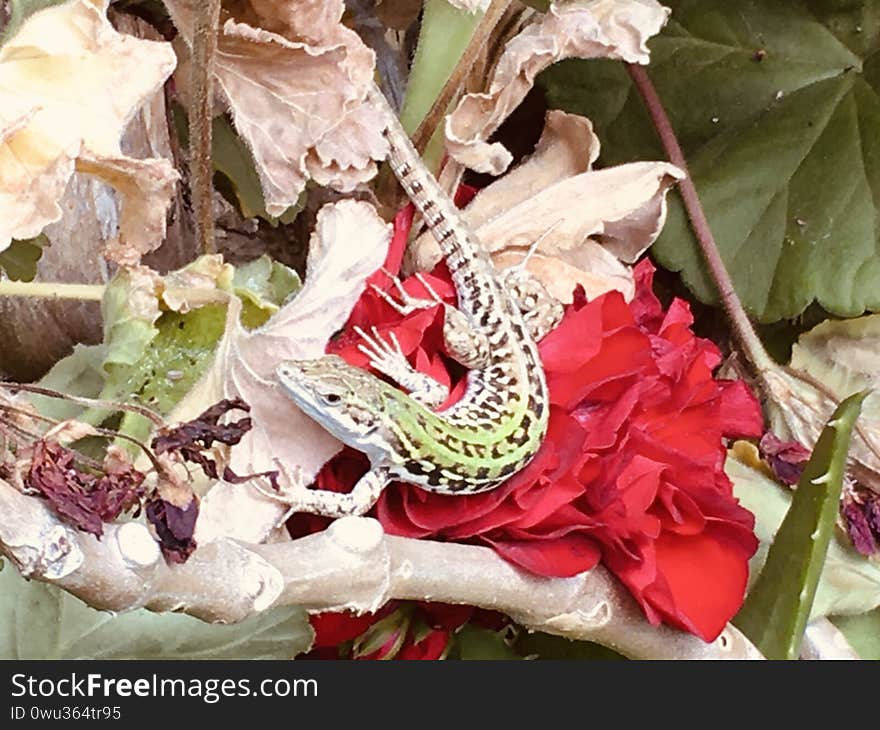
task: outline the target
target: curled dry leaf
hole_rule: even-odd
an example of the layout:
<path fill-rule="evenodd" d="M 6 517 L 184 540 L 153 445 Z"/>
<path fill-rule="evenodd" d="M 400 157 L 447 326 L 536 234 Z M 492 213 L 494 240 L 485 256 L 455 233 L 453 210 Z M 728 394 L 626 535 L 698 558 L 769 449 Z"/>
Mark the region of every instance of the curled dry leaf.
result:
<path fill-rule="evenodd" d="M 632 263 L 651 245 L 661 230 L 666 216 L 666 193 L 684 174 L 669 163 L 651 162 L 632 163 L 602 170 L 591 169 L 599 153 L 599 143 L 587 118 L 555 110 L 547 114 L 545 129 L 533 155 L 524 163 L 480 192 L 463 213 L 500 269 L 518 263 L 537 239 L 541 240 L 527 267 L 559 301 L 570 302 L 575 285 L 582 284 L 589 299 L 609 290 L 619 290 L 630 300 L 635 290 L 631 269 L 624 263 Z M 440 258 L 439 246 L 428 232 L 414 243 L 409 264 L 413 270 L 430 270 Z"/>
<path fill-rule="evenodd" d="M 253 427 L 232 450 L 230 468 L 237 474 L 263 473 L 278 469 L 278 463 L 301 467 L 304 478 L 311 479 L 325 462 L 341 448 L 341 444 L 302 412 L 280 392 L 273 371 L 282 360 L 315 358 L 323 355 L 330 337 L 341 328 L 365 286 L 366 279 L 381 266 L 387 256 L 390 228 L 367 203 L 345 200 L 324 207 L 318 214 L 317 225 L 310 242 L 305 283 L 299 293 L 258 330 L 246 331 L 239 322 L 240 299 L 230 299 L 225 333 L 219 344 L 212 367 L 170 416 L 174 420 L 186 420 L 220 398 L 241 398 L 250 404 Z M 259 543 L 271 532 L 286 508 L 260 493 L 251 486 L 221 482 L 213 486 L 203 501 L 196 536 L 203 543 L 224 535 Z"/>
<path fill-rule="evenodd" d="M 193 495 L 185 506 L 180 507 L 156 494 L 147 503 L 145 511 L 146 517 L 155 530 L 164 557 L 171 563 L 184 563 L 196 548 L 197 543 L 193 536 L 199 511 L 199 500 Z"/>
<path fill-rule="evenodd" d="M 279 215 L 296 203 L 309 178 L 347 193 L 376 174 L 376 162 L 388 154 L 379 112 L 365 101 L 373 79 L 374 55 L 355 33 L 340 23 L 345 4 L 340 0 L 317 3 L 252 0 L 226 4 L 216 57 L 215 75 L 218 89 L 228 103 L 236 128 L 252 151 L 269 215 Z M 168 0 L 167 4 L 177 26 L 190 38 L 192 26 L 190 0 Z"/>
<path fill-rule="evenodd" d="M 236 421 L 220 423 L 220 420 L 231 410 L 250 411 L 248 404 L 239 399 L 224 399 L 210 407 L 196 418 L 160 432 L 152 441 L 151 447 L 157 455 L 169 453 L 175 454 L 185 461 L 199 465 L 208 476 L 217 480 L 220 474 L 216 458 L 209 457 L 215 443 L 231 446 L 237 444 L 252 425 L 251 417 L 244 417 Z"/>
<path fill-rule="evenodd" d="M 767 431 L 759 442 L 759 448 L 761 455 L 767 462 L 773 474 L 780 482 L 791 486 L 797 484 L 804 469 L 810 457 L 810 451 L 797 441 L 783 441 L 777 437 L 771 431 Z"/>
<path fill-rule="evenodd" d="M 531 88 L 538 73 L 557 61 L 567 58 L 612 58 L 634 63 L 648 63 L 647 39 L 663 28 L 670 11 L 653 0 L 574 0 L 551 4 L 547 13 L 539 15 L 507 44 L 496 66 L 487 92 L 466 94 L 446 122 L 447 147 L 451 156 L 459 162 L 477 171 L 499 175 L 508 167 L 512 159 L 511 153 L 499 143 L 489 144 L 486 140 L 523 99 Z"/>
<path fill-rule="evenodd" d="M 140 255 L 158 246 L 164 237 L 166 211 L 177 174 L 167 160 L 135 160 L 124 156 L 120 149 L 120 136 L 136 108 L 157 91 L 172 71 L 176 60 L 169 44 L 119 34 L 106 19 L 107 0 L 74 0 L 34 13 L 0 49 L 0 248 L 5 249 L 12 239 L 32 238 L 61 216 L 60 199 L 75 168 L 99 177 L 117 188 L 124 204 L 117 238 L 106 254 L 122 263 L 136 262 Z"/>
<path fill-rule="evenodd" d="M 880 380 L 880 315 L 871 315 L 850 320 L 826 321 L 800 337 L 792 352 L 790 369 L 768 364 L 760 374 L 763 389 L 768 397 L 767 412 L 774 429 L 780 436 L 797 440 L 811 449 L 824 423 L 839 402 L 856 391 L 868 388 L 873 390 L 864 403 L 861 415 L 853 432 L 849 455 L 849 473 L 865 488 L 880 494 L 880 400 L 876 388 Z"/>
<path fill-rule="evenodd" d="M 69 419 L 60 422 L 55 425 L 46 432 L 43 437 L 44 439 L 55 442 L 61 445 L 65 445 L 73 443 L 85 437 L 99 435 L 97 429 L 90 424 L 73 419 Z"/>

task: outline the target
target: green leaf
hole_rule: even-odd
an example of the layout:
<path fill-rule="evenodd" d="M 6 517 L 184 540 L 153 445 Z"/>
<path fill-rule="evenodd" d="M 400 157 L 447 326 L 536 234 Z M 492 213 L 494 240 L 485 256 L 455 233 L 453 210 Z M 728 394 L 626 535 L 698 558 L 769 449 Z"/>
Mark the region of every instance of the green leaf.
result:
<path fill-rule="evenodd" d="M 243 306 L 241 321 L 247 328 L 254 328 L 263 324 L 270 316 L 276 312 L 289 296 L 299 291 L 302 284 L 298 274 L 292 269 L 264 255 L 236 268 L 232 284 L 234 293 L 242 300 Z"/>
<path fill-rule="evenodd" d="M 77 343 L 72 354 L 57 362 L 47 374 L 37 383 L 41 386 L 70 395 L 94 398 L 98 397 L 103 387 L 106 374 L 102 367 L 106 354 L 106 348 L 102 345 L 94 345 L 88 346 Z M 35 395 L 31 395 L 31 401 L 42 415 L 58 420 L 77 418 L 84 410 L 83 406 L 61 399 Z"/>
<path fill-rule="evenodd" d="M 844 634 L 847 639 L 863 660 L 880 660 L 880 609 L 876 609 L 870 612 L 861 615 L 832 617 L 832 621 Z"/>
<path fill-rule="evenodd" d="M 309 648 L 314 638 L 306 612 L 296 607 L 281 607 L 232 625 L 208 624 L 183 614 L 159 614 L 141 610 L 115 615 L 93 609 L 64 591 L 48 584 L 24 581 L 13 567 L 6 565 L 0 573 L 0 659 L 289 659 Z"/>
<path fill-rule="evenodd" d="M 514 646 L 517 652 L 522 655 L 542 660 L 562 659 L 567 660 L 622 660 L 627 658 L 611 649 L 599 644 L 587 641 L 576 641 L 541 632 L 524 633 L 519 636 Z"/>
<path fill-rule="evenodd" d="M 0 271 L 4 272 L 10 279 L 22 281 L 32 281 L 37 274 L 37 264 L 42 255 L 42 247 L 49 245 L 48 237 L 42 234 L 36 238 L 25 240 L 13 240 L 9 246 L 0 253 Z"/>
<path fill-rule="evenodd" d="M 838 614 L 859 614 L 880 606 L 880 564 L 867 559 L 855 550 L 848 536 L 838 529 L 830 541 L 824 567 L 813 602 L 810 619 Z M 754 468 L 730 456 L 725 462 L 725 470 L 734 484 L 734 494 L 743 506 L 755 515 L 755 533 L 759 540 L 759 548 L 750 562 L 750 577 L 753 585 L 766 560 L 768 551 L 792 501 L 792 491 L 772 479 L 763 471 Z"/>
<path fill-rule="evenodd" d="M 16 34 L 24 22 L 34 13 L 53 6 L 62 4 L 68 0 L 8 0 L 7 4 L 9 15 L 9 19 L 4 30 L 0 35 L 0 45 L 1 45 Z"/>
<path fill-rule="evenodd" d="M 506 660 L 523 658 L 510 645 L 506 639 L 506 629 L 497 631 L 469 624 L 465 624 L 455 633 L 449 655 L 449 659 L 472 660 Z"/>
<path fill-rule="evenodd" d="M 72 355 L 59 361 L 40 383 L 61 392 L 116 401 L 135 402 L 148 406 L 162 414 L 168 414 L 198 380 L 212 361 L 216 347 L 225 329 L 227 309 L 225 303 L 204 302 L 204 289 L 180 312 L 168 310 L 159 293 L 170 285 L 178 296 L 186 296 L 185 283 L 198 274 L 203 288 L 209 276 L 224 298 L 230 291 L 242 300 L 241 325 L 251 329 L 264 324 L 301 285 L 298 275 L 290 268 L 263 256 L 235 270 L 231 266 L 219 264 L 213 257 L 203 257 L 159 280 L 123 268 L 107 286 L 103 297 L 104 343 L 98 346 L 77 347 Z M 101 409 L 88 409 L 59 400 L 36 396 L 32 399 L 45 415 L 59 419 L 76 417 L 93 424 L 102 423 L 111 413 Z M 122 433 L 145 441 L 151 424 L 138 414 L 124 413 L 119 429 Z"/>
<path fill-rule="evenodd" d="M 797 486 L 794 498 L 770 548 L 762 571 L 752 587 L 742 608 L 733 621 L 768 659 L 792 659 L 797 658 L 839 510 L 839 501 L 851 431 L 867 393 L 862 391 L 847 398 L 835 411 L 819 438 Z"/>
<path fill-rule="evenodd" d="M 648 70 L 676 130 L 720 250 L 745 307 L 765 323 L 796 316 L 816 299 L 827 311 L 847 317 L 880 307 L 880 191 L 880 24 L 876 5 L 869 2 L 836 3 L 825 0 L 758 2 L 754 0 L 672 0 L 672 18 L 667 28 L 650 42 L 652 62 Z M 607 164 L 664 157 L 641 101 L 620 63 L 577 61 L 557 65 L 541 77 L 551 105 L 592 117 L 603 143 L 603 162 Z M 677 194 L 671 198 L 667 225 L 652 251 L 661 264 L 682 274 L 686 284 L 704 302 L 717 300 Z"/>

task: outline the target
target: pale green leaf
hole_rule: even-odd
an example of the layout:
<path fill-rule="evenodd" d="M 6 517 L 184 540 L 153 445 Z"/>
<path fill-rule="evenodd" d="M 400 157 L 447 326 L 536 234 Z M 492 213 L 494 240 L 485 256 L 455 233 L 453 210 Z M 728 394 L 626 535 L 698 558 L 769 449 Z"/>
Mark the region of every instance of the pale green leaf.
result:
<path fill-rule="evenodd" d="M 103 387 L 106 374 L 102 367 L 107 349 L 102 345 L 87 345 L 77 344 L 70 355 L 57 362 L 39 382 L 40 386 L 70 395 L 94 398 L 99 395 Z M 84 410 L 83 406 L 62 399 L 36 395 L 32 395 L 31 400 L 42 415 L 58 420 L 62 420 L 76 418 Z"/>
<path fill-rule="evenodd" d="M 289 659 L 309 648 L 313 640 L 313 633 L 304 610 L 297 608 L 279 608 L 232 625 L 212 625 L 182 614 L 158 614 L 143 610 L 115 615 L 93 609 L 64 591 L 44 583 L 24 581 L 10 565 L 5 565 L 0 574 L 0 659 Z"/>
<path fill-rule="evenodd" d="M 833 617 L 832 621 L 844 634 L 847 639 L 863 660 L 880 660 L 880 608 L 862 615 Z"/>
<path fill-rule="evenodd" d="M 279 309 L 288 297 L 298 291 L 302 285 L 299 275 L 292 269 L 265 255 L 237 267 L 233 276 L 233 292 L 242 300 L 243 306 L 241 320 L 246 327 L 253 328 L 262 324 Z"/>
<path fill-rule="evenodd" d="M 813 603 L 810 619 L 837 614 L 858 614 L 880 606 L 880 564 L 867 559 L 855 551 L 848 536 L 836 529 L 828 548 L 825 564 Z M 745 464 L 729 456 L 724 468 L 734 485 L 734 494 L 741 504 L 755 515 L 755 533 L 759 540 L 759 549 L 750 562 L 750 576 L 752 584 L 760 573 L 770 546 L 791 504 L 792 492 L 769 477 L 763 472 Z"/>

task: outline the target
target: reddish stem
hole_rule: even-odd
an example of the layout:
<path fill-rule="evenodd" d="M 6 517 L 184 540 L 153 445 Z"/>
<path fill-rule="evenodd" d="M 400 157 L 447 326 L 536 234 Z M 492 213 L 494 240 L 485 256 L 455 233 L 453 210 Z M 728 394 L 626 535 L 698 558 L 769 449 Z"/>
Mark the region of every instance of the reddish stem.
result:
<path fill-rule="evenodd" d="M 632 64 L 625 65 L 646 107 L 662 145 L 670 161 L 687 175 L 679 184 L 678 188 L 687 214 L 710 274 L 718 290 L 720 300 L 728 316 L 737 342 L 751 364 L 758 372 L 775 366 L 757 335 L 736 293 L 733 283 L 720 254 L 688 169 L 686 161 L 672 126 L 653 84 L 643 66 Z"/>

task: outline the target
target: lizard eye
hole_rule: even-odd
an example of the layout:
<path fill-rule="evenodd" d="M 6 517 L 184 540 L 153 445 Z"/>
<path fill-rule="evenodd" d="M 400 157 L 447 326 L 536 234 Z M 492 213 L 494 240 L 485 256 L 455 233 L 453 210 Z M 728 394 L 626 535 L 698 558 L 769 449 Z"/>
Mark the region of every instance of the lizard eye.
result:
<path fill-rule="evenodd" d="M 324 396 L 325 401 L 330 404 L 335 404 L 339 403 L 342 399 L 340 395 L 335 393 L 329 393 Z"/>

